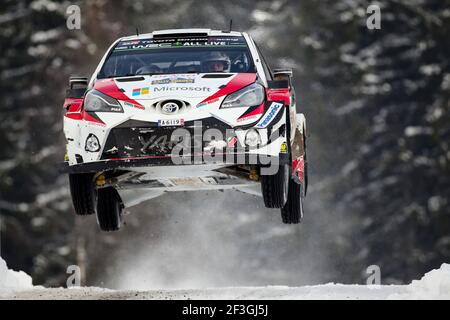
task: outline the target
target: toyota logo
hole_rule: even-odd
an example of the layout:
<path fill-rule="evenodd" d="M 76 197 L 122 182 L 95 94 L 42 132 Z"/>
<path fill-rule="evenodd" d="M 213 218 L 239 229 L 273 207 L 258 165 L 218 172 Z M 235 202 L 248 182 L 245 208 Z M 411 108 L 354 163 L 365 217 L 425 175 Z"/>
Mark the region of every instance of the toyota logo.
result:
<path fill-rule="evenodd" d="M 166 102 L 162 107 L 162 112 L 166 114 L 173 114 L 178 112 L 179 110 L 179 105 L 173 102 Z"/>

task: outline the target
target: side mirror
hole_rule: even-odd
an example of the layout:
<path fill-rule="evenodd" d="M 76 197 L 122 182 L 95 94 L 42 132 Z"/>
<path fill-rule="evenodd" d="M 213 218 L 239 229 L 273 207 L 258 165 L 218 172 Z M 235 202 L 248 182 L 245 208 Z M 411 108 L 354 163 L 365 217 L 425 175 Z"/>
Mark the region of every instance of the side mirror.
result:
<path fill-rule="evenodd" d="M 288 80 L 274 80 L 272 81 L 268 81 L 268 87 L 271 89 L 288 89 L 290 84 Z"/>
<path fill-rule="evenodd" d="M 66 90 L 66 98 L 82 98 L 86 91 L 88 84 L 88 79 L 87 77 L 77 76 L 71 76 L 69 79 L 69 86 Z"/>
<path fill-rule="evenodd" d="M 293 70 L 289 68 L 280 68 L 278 69 L 274 69 L 273 71 L 274 79 L 277 80 L 290 80 L 293 76 Z"/>

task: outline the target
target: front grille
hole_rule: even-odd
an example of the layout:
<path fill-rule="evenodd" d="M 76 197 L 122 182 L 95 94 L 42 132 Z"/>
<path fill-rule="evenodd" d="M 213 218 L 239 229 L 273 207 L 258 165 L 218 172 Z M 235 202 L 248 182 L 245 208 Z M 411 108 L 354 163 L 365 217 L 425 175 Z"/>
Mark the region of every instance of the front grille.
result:
<path fill-rule="evenodd" d="M 153 126 L 139 127 L 119 127 L 112 129 L 109 135 L 103 152 L 102 159 L 126 158 L 133 157 L 156 156 L 170 156 L 175 146 L 178 148 L 176 154 L 181 155 L 194 154 L 211 148 L 211 141 L 204 140 L 204 135 L 205 131 L 212 128 L 220 130 L 224 140 L 231 135 L 223 125 L 220 129 L 216 126 L 203 126 L 194 130 L 194 126 L 176 127 L 178 128 L 170 127 L 166 128 Z M 213 138 L 211 140 L 217 140 Z"/>

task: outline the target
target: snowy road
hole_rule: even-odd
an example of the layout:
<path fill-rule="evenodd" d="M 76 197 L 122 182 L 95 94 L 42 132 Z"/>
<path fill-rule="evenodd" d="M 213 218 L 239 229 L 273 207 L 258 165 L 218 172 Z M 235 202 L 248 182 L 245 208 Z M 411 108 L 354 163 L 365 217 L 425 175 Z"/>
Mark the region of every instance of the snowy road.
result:
<path fill-rule="evenodd" d="M 293 288 L 285 287 L 221 288 L 181 290 L 163 290 L 141 291 L 115 291 L 98 288 L 60 289 L 35 289 L 5 294 L 0 294 L 0 299 L 158 299 L 162 300 L 169 299 L 175 299 L 179 300 L 188 299 L 239 299 L 382 299 L 393 298 L 397 295 L 410 297 L 406 286 L 391 286 L 378 289 L 369 289 L 363 286 L 329 285 Z M 450 298 L 450 291 L 447 297 Z"/>
<path fill-rule="evenodd" d="M 227 300 L 244 299 L 252 300 L 267 299 L 275 300 L 282 299 L 292 300 L 301 299 L 350 299 L 354 300 L 363 299 L 450 299 L 450 264 L 443 264 L 440 268 L 426 273 L 420 280 L 416 280 L 408 285 L 374 286 L 333 284 L 326 284 L 314 286 L 294 287 L 277 286 L 257 287 L 239 287 L 177 290 L 169 289 L 140 291 L 132 290 L 112 290 L 101 288 L 89 287 L 69 288 L 45 288 L 38 286 L 33 286 L 31 277 L 22 272 L 18 272 L 7 269 L 6 263 L 0 257 L 0 299 L 154 299 L 163 300 L 168 299 L 172 300 L 197 299 L 223 299 Z"/>
<path fill-rule="evenodd" d="M 38 289 L 0 294 L 0 299 L 122 299 L 154 299 L 163 300 L 168 299 L 172 300 L 197 299 L 223 299 L 228 300 L 233 299 L 286 299 L 290 300 L 301 299 L 350 299 L 354 300 L 363 299 L 450 299 L 450 287 L 434 288 L 420 285 L 396 286 L 382 286 L 378 288 L 369 288 L 365 286 L 329 284 L 325 285 L 298 287 L 294 288 L 288 287 L 252 287 L 222 288 L 179 290 L 124 291 L 117 291 L 98 288 L 46 289 Z"/>

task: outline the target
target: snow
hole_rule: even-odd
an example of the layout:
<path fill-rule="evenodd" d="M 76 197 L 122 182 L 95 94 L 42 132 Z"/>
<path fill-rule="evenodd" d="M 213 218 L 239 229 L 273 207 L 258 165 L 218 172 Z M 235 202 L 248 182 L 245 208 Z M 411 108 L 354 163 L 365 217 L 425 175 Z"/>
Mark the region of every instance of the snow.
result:
<path fill-rule="evenodd" d="M 61 31 L 57 29 L 53 29 L 49 30 L 43 31 L 38 31 L 34 33 L 31 37 L 31 41 L 35 43 L 47 42 L 48 41 L 57 39 L 58 37 L 61 33 Z"/>
<path fill-rule="evenodd" d="M 427 273 L 419 280 L 414 280 L 410 285 L 406 286 L 407 290 L 403 294 L 399 293 L 393 294 L 388 298 L 395 299 L 450 299 L 450 264 L 443 264 L 440 269 L 436 269 L 431 271 Z"/>
<path fill-rule="evenodd" d="M 321 285 L 297 287 L 277 286 L 255 287 L 233 287 L 177 290 L 171 289 L 163 289 L 142 291 L 132 290 L 115 290 L 93 287 L 80 287 L 67 289 L 61 288 L 52 288 L 32 287 L 31 278 L 24 273 L 8 270 L 4 261 L 0 259 L 0 299 L 176 299 L 180 300 L 191 299 L 215 299 L 238 300 L 242 299 L 249 300 L 255 299 L 262 300 L 296 300 L 319 299 L 346 299 L 357 300 L 380 299 L 395 300 L 418 299 L 450 299 L 450 264 L 444 264 L 439 268 L 426 273 L 420 280 L 416 280 L 408 285 L 349 285 L 329 283 Z"/>
<path fill-rule="evenodd" d="M 57 11 L 60 5 L 53 1 L 45 0 L 35 0 L 37 1 L 33 1 L 30 5 L 30 8 L 37 11 Z"/>
<path fill-rule="evenodd" d="M 264 22 L 273 20 L 273 15 L 267 12 L 260 10 L 256 9 L 251 14 L 253 19 L 258 22 Z"/>
<path fill-rule="evenodd" d="M 433 134 L 433 132 L 432 128 L 427 127 L 413 126 L 409 126 L 405 128 L 405 134 L 407 137 L 411 137 L 421 135 L 429 135 Z"/>
<path fill-rule="evenodd" d="M 19 272 L 8 269 L 5 261 L 0 257 L 0 293 L 30 289 L 33 287 L 32 282 L 32 278 L 27 274 L 22 271 Z"/>

